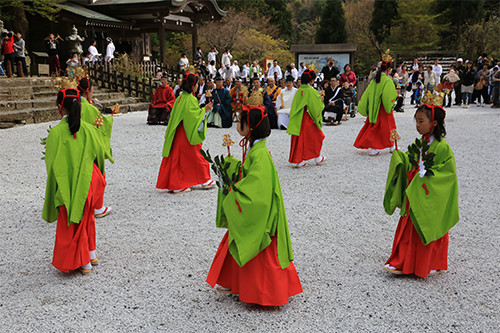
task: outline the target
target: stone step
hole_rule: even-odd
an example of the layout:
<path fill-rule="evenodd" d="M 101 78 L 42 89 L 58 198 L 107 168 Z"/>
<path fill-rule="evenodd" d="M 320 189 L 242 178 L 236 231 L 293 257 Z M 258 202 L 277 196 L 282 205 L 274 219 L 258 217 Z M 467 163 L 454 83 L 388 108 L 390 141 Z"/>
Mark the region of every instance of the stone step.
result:
<path fill-rule="evenodd" d="M 11 122 L 15 124 L 22 124 L 39 123 L 51 121 L 56 120 L 61 118 L 58 110 L 56 106 L 52 107 L 33 109 L 16 110 L 8 112 L 0 112 L 0 122 Z"/>
<path fill-rule="evenodd" d="M 13 78 L 4 78 L 0 77 L 0 88 L 5 87 L 13 87 L 42 86 L 46 86 L 50 84 L 52 79 L 48 78 L 33 77 Z"/>
<path fill-rule="evenodd" d="M 19 125 L 51 121 L 60 119 L 60 115 L 55 104 L 57 91 L 50 78 L 19 78 L 5 79 L 0 79 L 0 128 L 6 128 Z M 142 101 L 139 97 L 129 97 L 126 93 L 94 87 L 94 96 L 102 105 L 99 110 L 104 113 L 111 113 L 111 109 L 116 103 L 120 103 L 120 113 L 125 113 L 133 111 L 144 111 L 148 109 L 150 103 Z"/>

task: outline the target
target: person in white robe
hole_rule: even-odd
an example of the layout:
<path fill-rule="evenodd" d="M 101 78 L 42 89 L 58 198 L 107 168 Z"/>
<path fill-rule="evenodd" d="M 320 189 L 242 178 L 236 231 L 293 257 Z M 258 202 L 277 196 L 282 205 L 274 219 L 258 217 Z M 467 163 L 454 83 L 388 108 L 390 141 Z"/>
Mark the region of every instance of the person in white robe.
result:
<path fill-rule="evenodd" d="M 280 94 L 277 98 L 276 102 L 276 106 L 278 117 L 278 128 L 283 129 L 287 129 L 289 122 L 289 114 L 294 97 L 298 89 L 294 87 L 294 80 L 293 76 L 289 75 L 286 79 L 286 89 L 282 89 Z"/>

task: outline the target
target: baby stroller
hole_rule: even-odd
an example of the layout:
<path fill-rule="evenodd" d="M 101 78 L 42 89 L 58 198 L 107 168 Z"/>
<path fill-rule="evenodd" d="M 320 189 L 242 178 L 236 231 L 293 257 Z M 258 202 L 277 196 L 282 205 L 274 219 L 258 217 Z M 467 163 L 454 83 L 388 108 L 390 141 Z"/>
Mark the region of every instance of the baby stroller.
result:
<path fill-rule="evenodd" d="M 356 115 L 357 109 L 356 100 L 357 96 L 356 91 L 356 87 L 353 87 L 353 92 L 352 101 L 349 105 L 349 109 L 348 112 L 350 116 L 350 118 L 354 118 Z"/>

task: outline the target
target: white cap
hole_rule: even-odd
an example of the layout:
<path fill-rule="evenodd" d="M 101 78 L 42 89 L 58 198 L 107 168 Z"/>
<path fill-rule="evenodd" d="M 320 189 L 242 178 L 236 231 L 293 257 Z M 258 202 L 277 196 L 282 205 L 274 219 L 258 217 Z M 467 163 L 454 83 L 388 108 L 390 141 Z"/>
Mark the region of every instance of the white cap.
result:
<path fill-rule="evenodd" d="M 458 58 L 457 61 L 458 62 L 463 62 L 463 59 L 462 58 Z"/>

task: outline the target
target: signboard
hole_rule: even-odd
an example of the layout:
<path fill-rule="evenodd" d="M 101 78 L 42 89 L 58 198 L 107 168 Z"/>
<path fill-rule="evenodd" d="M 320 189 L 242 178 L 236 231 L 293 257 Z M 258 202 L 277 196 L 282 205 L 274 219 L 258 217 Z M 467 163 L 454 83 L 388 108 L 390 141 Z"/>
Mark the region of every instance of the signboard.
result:
<path fill-rule="evenodd" d="M 315 71 L 318 73 L 322 70 L 323 67 L 327 65 L 328 60 L 330 57 L 334 59 L 334 65 L 340 70 L 340 74 L 344 72 L 344 66 L 349 63 L 351 58 L 350 53 L 313 54 L 304 54 L 298 53 L 298 65 L 303 61 L 306 67 Z"/>
<path fill-rule="evenodd" d="M 273 61 L 276 59 L 273 58 L 265 58 L 264 61 L 264 73 L 267 73 L 268 69 L 273 65 Z"/>

